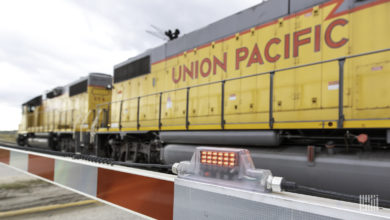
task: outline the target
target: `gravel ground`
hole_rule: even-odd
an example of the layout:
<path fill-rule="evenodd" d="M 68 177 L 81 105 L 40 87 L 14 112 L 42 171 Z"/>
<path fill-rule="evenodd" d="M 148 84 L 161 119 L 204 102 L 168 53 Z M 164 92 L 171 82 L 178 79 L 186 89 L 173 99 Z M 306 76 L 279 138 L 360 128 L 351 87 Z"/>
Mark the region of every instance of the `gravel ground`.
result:
<path fill-rule="evenodd" d="M 90 199 L 83 196 L 49 183 L 40 180 L 14 170 L 0 163 L 0 212 L 50 205 L 57 204 L 61 204 L 85 200 L 89 200 Z M 36 220 L 57 219 L 65 220 L 114 219 L 133 219 L 137 220 L 144 219 L 137 216 L 117 208 L 100 203 L 91 204 L 82 206 L 67 208 L 50 211 L 4 218 L 0 218 L 13 220 L 20 219 Z"/>
<path fill-rule="evenodd" d="M 5 184 L 20 181 L 30 180 L 34 179 L 36 179 L 30 176 L 14 170 L 1 163 L 0 164 L 0 184 Z"/>
<path fill-rule="evenodd" d="M 94 204 L 83 206 L 68 208 L 60 209 L 52 211 L 44 212 L 5 218 L 3 219 L 12 220 L 21 220 L 19 219 L 28 220 L 101 220 L 99 219 L 105 220 L 109 220 L 113 219 L 118 220 L 140 220 L 145 219 L 134 215 L 132 214 L 116 208 L 105 205 L 101 203 Z"/>
<path fill-rule="evenodd" d="M 67 190 L 59 190 L 59 187 L 38 179 L 29 176 L 10 169 L 3 166 L 1 171 L 7 171 L 0 177 L 0 212 L 23 209 L 28 208 L 56 204 L 63 204 L 71 202 L 75 202 L 85 200 L 85 197 Z"/>

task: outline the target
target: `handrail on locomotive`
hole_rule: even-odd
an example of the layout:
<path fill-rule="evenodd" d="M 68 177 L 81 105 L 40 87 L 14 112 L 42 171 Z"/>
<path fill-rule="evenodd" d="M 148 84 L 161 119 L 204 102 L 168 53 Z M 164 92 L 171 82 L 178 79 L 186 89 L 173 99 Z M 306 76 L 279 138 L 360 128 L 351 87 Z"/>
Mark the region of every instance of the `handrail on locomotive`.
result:
<path fill-rule="evenodd" d="M 120 103 L 119 126 L 120 130 L 122 128 L 121 124 L 122 122 L 121 118 L 122 114 L 123 102 L 133 100 L 138 100 L 137 105 L 137 111 L 139 111 L 139 107 L 140 103 L 139 100 L 143 98 L 156 95 L 160 95 L 159 102 L 159 112 L 158 127 L 161 128 L 161 105 L 162 101 L 161 98 L 163 94 L 183 90 L 187 90 L 186 103 L 187 108 L 186 115 L 186 128 L 188 129 L 189 122 L 188 118 L 189 92 L 191 88 L 201 87 L 204 86 L 221 83 L 221 126 L 223 130 L 224 124 L 224 97 L 224 86 L 225 82 L 230 81 L 253 77 L 261 75 L 270 74 L 270 75 L 275 74 L 278 72 L 316 65 L 321 64 L 338 61 L 339 63 L 353 58 L 385 52 L 390 51 L 390 48 L 384 49 L 340 57 L 332 59 L 326 60 L 305 64 L 290 67 L 286 68 L 276 69 L 272 71 L 261 72 L 259 73 L 226 79 L 194 85 L 165 91 L 148 94 L 121 100 L 97 104 L 97 110 L 101 109 L 106 110 L 107 117 L 105 117 L 106 122 L 104 122 L 107 128 L 109 128 L 108 124 L 110 111 L 109 105 L 115 103 Z M 339 129 L 342 127 L 342 122 L 340 120 L 343 120 L 342 115 L 342 109 L 340 109 L 339 116 Z M 343 92 L 342 85 L 340 85 L 339 94 L 339 99 L 343 97 Z M 270 127 L 272 130 L 272 108 L 269 113 L 270 115 Z M 140 126 L 139 121 L 139 112 L 137 114 L 137 128 L 139 129 Z M 343 71 L 344 65 L 339 65 L 339 74 Z M 99 120 L 99 114 L 95 116 L 95 120 Z M 271 96 L 270 99 L 270 108 L 273 101 Z M 273 88 L 271 85 L 270 90 L 270 94 Z M 342 108 L 341 104 L 338 108 Z M 340 79 L 343 77 L 339 75 Z M 341 83 L 344 80 L 340 80 Z M 104 108 L 105 105 L 108 108 Z"/>

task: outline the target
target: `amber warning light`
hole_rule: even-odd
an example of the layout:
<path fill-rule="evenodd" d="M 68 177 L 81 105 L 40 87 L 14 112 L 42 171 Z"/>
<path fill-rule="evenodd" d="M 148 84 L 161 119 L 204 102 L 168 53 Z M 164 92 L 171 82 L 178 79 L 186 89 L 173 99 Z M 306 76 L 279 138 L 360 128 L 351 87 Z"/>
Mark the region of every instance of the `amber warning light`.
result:
<path fill-rule="evenodd" d="M 233 167 L 237 165 L 237 153 L 233 152 L 213 151 L 207 151 L 203 150 L 205 151 L 201 151 L 201 156 L 200 160 L 201 164 L 208 165 L 213 165 L 227 167 Z"/>
<path fill-rule="evenodd" d="M 184 161 L 173 165 L 172 170 L 179 178 L 208 183 L 224 186 L 263 192 L 280 191 L 281 177 L 273 177 L 270 170 L 260 169 L 255 169 L 252 159 L 248 150 L 244 149 L 207 147 L 198 147 L 193 155 L 191 161 Z"/>

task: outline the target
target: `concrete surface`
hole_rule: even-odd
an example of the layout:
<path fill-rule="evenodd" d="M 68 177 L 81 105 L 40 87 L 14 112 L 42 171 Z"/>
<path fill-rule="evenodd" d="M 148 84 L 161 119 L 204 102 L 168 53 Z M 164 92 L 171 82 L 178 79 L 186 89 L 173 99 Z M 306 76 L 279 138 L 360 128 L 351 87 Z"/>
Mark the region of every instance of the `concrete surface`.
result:
<path fill-rule="evenodd" d="M 28 208 L 56 204 L 60 204 L 84 200 L 90 199 L 52 184 L 44 182 L 25 174 L 21 173 L 2 164 L 0 164 L 0 212 L 23 209 Z M 61 209 L 56 210 L 4 218 L 0 218 L 12 220 L 21 219 L 34 220 L 59 219 L 63 220 L 116 219 L 133 219 L 138 220 L 145 219 L 138 216 L 114 207 L 100 203 L 96 203 L 87 205 Z"/>

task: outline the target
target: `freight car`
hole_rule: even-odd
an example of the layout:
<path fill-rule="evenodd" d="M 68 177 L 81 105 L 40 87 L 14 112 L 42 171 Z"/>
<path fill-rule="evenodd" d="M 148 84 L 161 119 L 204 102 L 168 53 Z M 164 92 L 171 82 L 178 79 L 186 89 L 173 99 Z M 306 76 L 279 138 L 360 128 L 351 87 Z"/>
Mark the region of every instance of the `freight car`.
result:
<path fill-rule="evenodd" d="M 390 166 L 390 111 L 388 82 L 390 82 L 389 61 L 390 54 L 389 27 L 390 1 L 386 0 L 310 0 L 271 0 L 260 4 L 142 53 L 115 66 L 114 70 L 111 100 L 99 103 L 94 111 L 95 117 L 73 142 L 75 151 L 79 153 L 111 158 L 115 160 L 140 163 L 162 163 L 169 164 L 190 158 L 196 146 L 203 145 L 245 147 L 250 149 L 257 167 L 270 169 L 276 174 L 309 186 L 314 186 L 347 193 L 377 194 L 384 198 L 390 198 L 390 178 L 387 174 Z"/>

